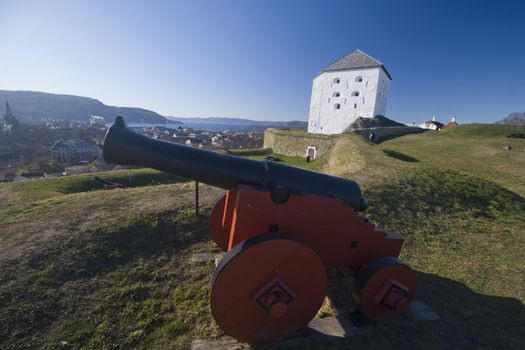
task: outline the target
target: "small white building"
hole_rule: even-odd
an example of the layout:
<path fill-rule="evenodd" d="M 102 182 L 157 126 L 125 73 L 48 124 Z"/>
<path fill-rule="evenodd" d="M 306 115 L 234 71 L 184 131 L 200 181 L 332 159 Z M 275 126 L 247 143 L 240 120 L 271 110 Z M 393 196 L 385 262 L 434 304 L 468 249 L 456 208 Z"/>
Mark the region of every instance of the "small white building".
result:
<path fill-rule="evenodd" d="M 324 68 L 313 80 L 308 129 L 309 133 L 336 134 L 341 133 L 359 117 L 366 117 L 371 118 L 378 115 L 385 116 L 390 82 L 392 78 L 382 63 L 360 50 L 356 50 Z"/>
<path fill-rule="evenodd" d="M 425 122 L 419 125 L 419 127 L 423 129 L 434 130 L 441 130 L 444 128 L 444 124 L 438 121 L 437 120 L 435 116 L 433 116 L 432 119 Z"/>
<path fill-rule="evenodd" d="M 105 121 L 106 120 L 102 117 L 93 115 L 89 117 L 89 123 L 92 125 L 104 125 Z"/>

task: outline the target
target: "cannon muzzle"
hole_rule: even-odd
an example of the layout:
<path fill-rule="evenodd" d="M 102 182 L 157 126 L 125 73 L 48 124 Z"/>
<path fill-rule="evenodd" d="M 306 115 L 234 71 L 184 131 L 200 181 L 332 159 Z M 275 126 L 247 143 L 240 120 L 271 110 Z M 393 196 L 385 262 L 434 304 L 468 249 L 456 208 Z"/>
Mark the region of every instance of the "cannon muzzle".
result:
<path fill-rule="evenodd" d="M 106 162 L 114 164 L 143 166 L 175 174 L 190 179 L 228 190 L 234 190 L 240 185 L 248 185 L 255 186 L 268 191 L 288 191 L 295 194 L 308 193 L 338 198 L 355 209 L 363 211 L 366 207 L 366 199 L 362 197 L 360 189 L 357 183 L 351 180 L 307 170 L 270 161 L 258 161 L 235 156 L 154 139 L 148 137 L 135 132 L 126 127 L 124 119 L 119 116 L 109 130 L 105 138 L 103 150 L 103 155 Z"/>

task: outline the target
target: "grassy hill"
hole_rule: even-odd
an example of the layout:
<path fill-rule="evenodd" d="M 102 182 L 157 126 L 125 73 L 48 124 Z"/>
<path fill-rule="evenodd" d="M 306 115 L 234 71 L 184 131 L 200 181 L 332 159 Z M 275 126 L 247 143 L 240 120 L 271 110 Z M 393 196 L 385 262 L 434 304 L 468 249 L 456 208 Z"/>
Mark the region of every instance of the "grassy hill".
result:
<path fill-rule="evenodd" d="M 207 233 L 207 212 L 223 191 L 202 185 L 203 215 L 196 219 L 193 212 L 193 183 L 150 170 L 136 171 L 136 187 L 105 192 L 91 175 L 0 185 L 0 349 L 39 348 L 105 349 L 116 348 L 185 348 L 194 337 L 213 338 L 222 335 L 211 318 L 208 302 L 208 284 L 213 265 L 207 262 L 193 263 L 190 258 L 196 252 L 217 252 Z M 525 133 L 525 128 L 502 125 L 464 125 L 448 131 L 409 135 L 375 145 L 354 134 L 339 136 L 329 154 L 308 166 L 330 173 L 357 179 L 371 204 L 366 216 L 387 229 L 400 233 L 406 239 L 401 258 L 417 270 L 419 284 L 417 298 L 430 305 L 442 317 L 438 322 L 416 321 L 373 327 L 363 335 L 344 340 L 310 344 L 310 348 L 419 349 L 522 349 L 525 344 L 525 255 L 525 140 L 505 138 L 506 133 Z M 128 172 L 99 176 L 126 183 Z M 294 165 L 305 166 L 301 158 L 283 158 Z M 335 313 L 328 299 L 328 307 L 323 309 L 323 314 Z M 333 275 L 344 280 L 344 272 L 336 271 Z M 338 293 L 349 293 L 342 282 Z M 261 157 L 265 154 L 244 154 L 253 157 Z M 501 148 L 511 144 L 511 151 Z"/>

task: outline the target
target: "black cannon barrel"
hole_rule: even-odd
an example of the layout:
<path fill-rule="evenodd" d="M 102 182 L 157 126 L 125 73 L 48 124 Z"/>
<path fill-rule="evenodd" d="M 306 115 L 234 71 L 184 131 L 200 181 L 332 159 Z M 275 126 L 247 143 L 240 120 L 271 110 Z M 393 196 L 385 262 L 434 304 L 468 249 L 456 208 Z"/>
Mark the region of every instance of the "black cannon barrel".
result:
<path fill-rule="evenodd" d="M 284 187 L 292 193 L 310 193 L 339 198 L 357 210 L 364 210 L 366 206 L 366 199 L 362 197 L 360 189 L 357 183 L 351 180 L 307 170 L 270 161 L 258 161 L 158 140 L 136 133 L 127 128 L 123 118 L 119 116 L 109 130 L 104 141 L 103 154 L 105 161 L 112 164 L 144 166 L 171 173 L 224 189 L 233 190 L 239 185 L 252 185 L 271 191 L 278 187 Z"/>

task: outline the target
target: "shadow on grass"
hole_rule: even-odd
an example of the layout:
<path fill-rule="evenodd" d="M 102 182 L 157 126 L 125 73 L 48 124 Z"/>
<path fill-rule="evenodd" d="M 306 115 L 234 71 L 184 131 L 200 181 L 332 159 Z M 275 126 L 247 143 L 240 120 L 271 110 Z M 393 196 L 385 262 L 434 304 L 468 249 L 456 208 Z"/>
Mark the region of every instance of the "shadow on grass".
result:
<path fill-rule="evenodd" d="M 360 334 L 344 339 L 332 339 L 309 342 L 295 346 L 279 347 L 269 347 L 269 349 L 326 349 L 462 349 L 522 349 L 525 342 L 525 305 L 518 299 L 507 297 L 501 297 L 477 293 L 462 283 L 433 274 L 417 271 L 418 288 L 415 299 L 423 302 L 428 305 L 440 316 L 440 320 L 430 321 L 403 320 L 386 323 L 381 323 L 360 328 Z M 332 304 L 341 314 L 348 314 L 356 307 L 350 295 L 353 283 L 346 271 L 337 269 L 331 271 L 328 295 Z"/>
<path fill-rule="evenodd" d="M 515 216 L 522 216 L 525 211 L 525 198 L 501 186 L 489 181 L 469 175 L 456 172 L 432 169 L 420 171 L 412 176 L 401 179 L 399 182 L 375 187 L 366 192 L 370 205 L 367 211 L 367 215 L 371 220 L 398 232 L 409 231 L 408 226 L 418 227 L 423 221 L 416 220 L 415 216 L 422 218 L 444 218 L 454 215 L 460 215 L 464 218 L 485 218 L 491 220 L 502 217 Z"/>
<path fill-rule="evenodd" d="M 382 151 L 388 156 L 395 159 L 407 162 L 418 162 L 418 160 L 417 159 L 407 155 L 400 152 L 395 151 L 391 150 L 386 150 L 386 149 Z"/>
<path fill-rule="evenodd" d="M 168 173 L 160 172 L 133 172 L 131 178 L 123 174 L 116 175 L 109 172 L 105 174 L 97 174 L 84 178 L 80 181 L 72 181 L 60 189 L 59 192 L 67 194 L 91 191 L 105 189 L 106 185 L 101 181 L 96 179 L 97 177 L 104 180 L 117 183 L 129 188 L 147 186 L 165 184 L 172 184 L 189 181 L 189 180 L 179 176 Z"/>
<path fill-rule="evenodd" d="M 208 217 L 203 215 L 196 220 L 193 207 L 174 211 L 168 211 L 156 214 L 142 215 L 131 215 L 114 226 L 103 223 L 96 223 L 87 228 L 82 235 L 56 238 L 40 251 L 33 254 L 26 262 L 26 267 L 33 271 L 43 269 L 53 276 L 48 281 L 51 285 L 63 283 L 69 279 L 74 279 L 90 277 L 102 271 L 106 272 L 129 262 L 155 255 L 168 254 L 174 254 L 191 244 L 208 240 Z M 48 264 L 54 262 L 67 262 L 70 264 Z"/>

